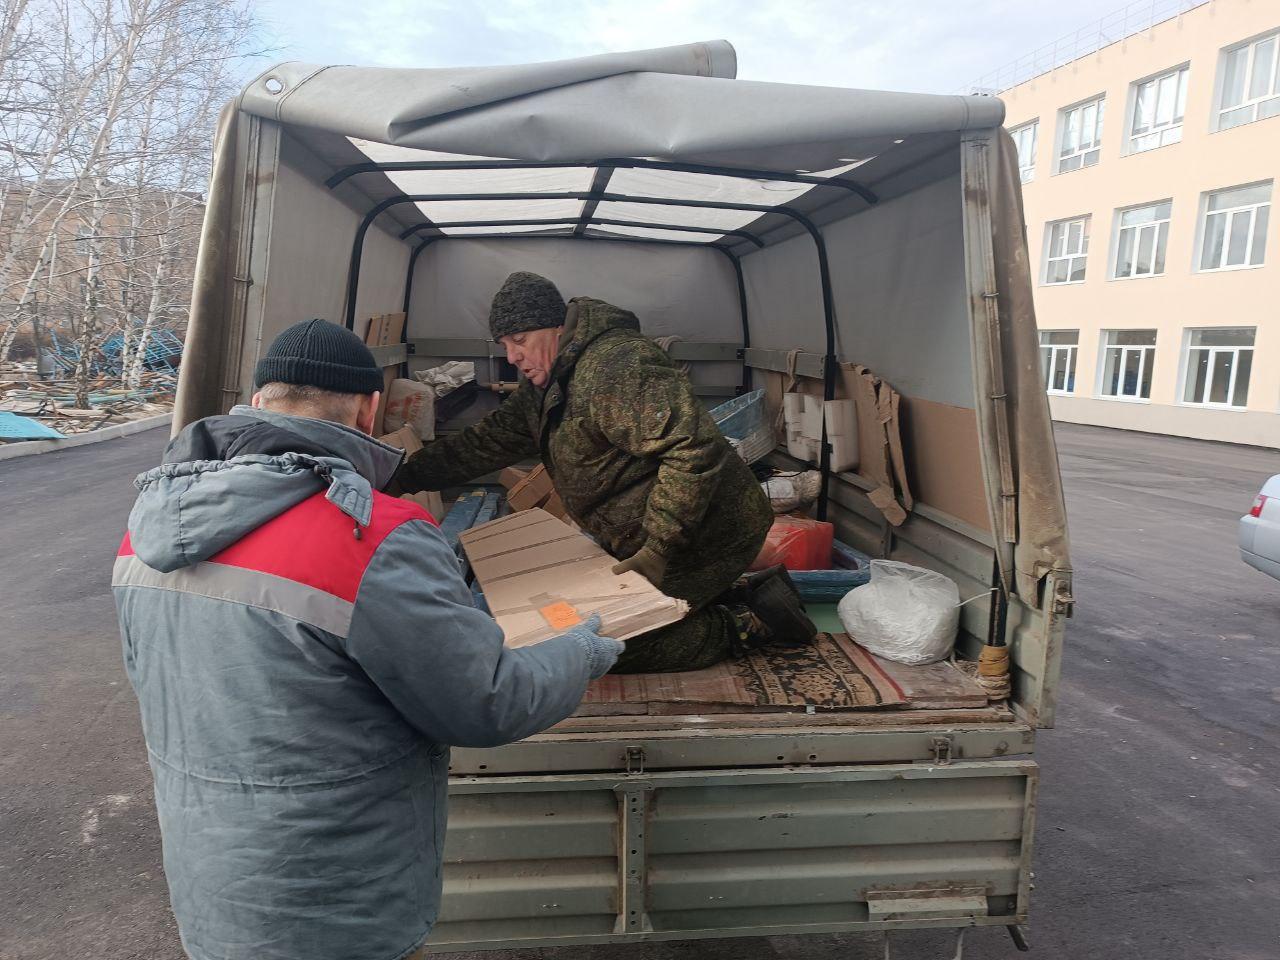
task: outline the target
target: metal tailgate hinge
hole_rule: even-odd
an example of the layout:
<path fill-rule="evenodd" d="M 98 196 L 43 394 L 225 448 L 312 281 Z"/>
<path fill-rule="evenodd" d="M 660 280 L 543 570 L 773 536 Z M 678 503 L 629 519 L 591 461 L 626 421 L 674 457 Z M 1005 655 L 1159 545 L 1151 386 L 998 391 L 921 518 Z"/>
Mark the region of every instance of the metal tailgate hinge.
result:
<path fill-rule="evenodd" d="M 625 772 L 629 774 L 643 773 L 645 769 L 645 753 L 643 747 L 636 745 L 628 745 L 625 749 L 624 757 L 625 759 Z"/>
<path fill-rule="evenodd" d="M 931 738 L 931 746 L 934 762 L 940 765 L 948 765 L 952 761 L 954 741 L 952 737 L 944 736 Z"/>
<path fill-rule="evenodd" d="M 1053 613 L 1070 619 L 1074 613 L 1075 600 L 1072 594 L 1072 586 L 1069 579 L 1056 579 L 1054 585 L 1053 602 Z"/>

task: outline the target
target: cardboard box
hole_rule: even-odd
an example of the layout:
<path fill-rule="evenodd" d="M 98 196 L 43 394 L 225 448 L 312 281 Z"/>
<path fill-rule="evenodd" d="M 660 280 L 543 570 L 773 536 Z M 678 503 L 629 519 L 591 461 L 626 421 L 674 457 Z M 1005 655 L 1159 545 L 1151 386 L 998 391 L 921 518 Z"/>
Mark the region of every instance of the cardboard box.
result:
<path fill-rule="evenodd" d="M 405 321 L 405 314 L 401 312 L 389 314 L 377 315 L 370 318 L 364 339 L 367 346 L 387 346 L 401 342 Z"/>
<path fill-rule="evenodd" d="M 491 610 L 505 634 L 507 647 L 518 647 L 540 642 L 560 634 L 595 613 L 602 615 L 601 634 L 623 640 L 682 619 L 689 610 L 687 602 L 665 596 L 638 573 L 612 574 L 616 561 L 598 545 L 543 509 L 531 508 L 462 532 L 460 540 Z"/>
<path fill-rule="evenodd" d="M 539 465 L 532 470 L 527 470 L 517 467 L 508 467 L 500 473 L 499 480 L 508 491 L 508 503 L 514 513 L 536 507 L 540 507 L 559 519 L 568 520 L 567 512 L 561 499 L 552 484 L 548 473 L 543 465 Z"/>
<path fill-rule="evenodd" d="M 443 518 L 445 511 L 443 500 L 440 492 L 420 492 L 412 494 L 403 494 L 400 498 L 414 502 L 425 508 L 437 522 Z"/>
<path fill-rule="evenodd" d="M 540 464 L 522 479 L 509 488 L 507 500 L 512 510 L 518 512 L 542 506 L 555 491 L 550 477 L 544 466 Z"/>
<path fill-rule="evenodd" d="M 391 446 L 403 449 L 408 457 L 423 448 L 423 444 L 412 427 L 406 425 L 394 432 L 379 437 L 376 439 Z"/>
<path fill-rule="evenodd" d="M 509 491 L 516 485 L 527 477 L 531 471 L 518 467 L 512 466 L 502 470 L 499 475 L 499 482 Z"/>
<path fill-rule="evenodd" d="M 572 523 L 569 517 L 562 501 L 558 493 L 553 489 L 550 495 L 540 507 L 558 519 Z"/>

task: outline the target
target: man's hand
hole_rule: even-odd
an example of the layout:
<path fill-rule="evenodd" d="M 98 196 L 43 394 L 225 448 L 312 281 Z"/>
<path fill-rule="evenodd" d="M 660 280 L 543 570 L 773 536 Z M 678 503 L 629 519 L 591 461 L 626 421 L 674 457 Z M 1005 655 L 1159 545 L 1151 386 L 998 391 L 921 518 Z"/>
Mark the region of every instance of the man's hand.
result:
<path fill-rule="evenodd" d="M 612 572 L 617 575 L 633 570 L 639 573 L 655 586 L 660 588 L 668 562 L 666 557 L 646 543 L 632 557 L 617 564 L 612 568 Z"/>
<path fill-rule="evenodd" d="M 583 642 L 586 649 L 591 652 L 589 669 L 591 679 L 597 679 L 607 673 L 613 666 L 625 648 L 625 644 L 621 641 L 599 635 L 601 617 L 597 614 L 593 614 L 586 620 L 567 631 L 565 636 L 575 636 Z"/>

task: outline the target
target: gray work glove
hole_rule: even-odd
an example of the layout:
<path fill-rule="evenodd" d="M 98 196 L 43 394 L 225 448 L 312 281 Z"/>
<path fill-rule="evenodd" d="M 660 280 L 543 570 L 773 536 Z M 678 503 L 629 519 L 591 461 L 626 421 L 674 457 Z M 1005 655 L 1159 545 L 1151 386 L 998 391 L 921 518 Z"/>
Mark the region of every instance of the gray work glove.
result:
<path fill-rule="evenodd" d="M 633 570 L 639 573 L 655 586 L 660 588 L 668 562 L 666 557 L 651 546 L 647 542 L 631 557 L 613 566 L 612 573 L 617 575 Z"/>
<path fill-rule="evenodd" d="M 593 614 L 586 620 L 566 631 L 564 636 L 572 636 L 581 641 L 587 653 L 590 677 L 594 680 L 606 674 L 613 666 L 626 647 L 622 641 L 599 635 L 601 624 L 601 617 L 597 614 Z"/>

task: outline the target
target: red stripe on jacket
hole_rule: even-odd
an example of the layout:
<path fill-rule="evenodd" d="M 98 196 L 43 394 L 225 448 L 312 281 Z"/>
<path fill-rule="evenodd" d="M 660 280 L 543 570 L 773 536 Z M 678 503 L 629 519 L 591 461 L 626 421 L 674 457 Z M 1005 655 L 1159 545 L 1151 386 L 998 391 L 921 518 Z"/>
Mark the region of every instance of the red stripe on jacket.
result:
<path fill-rule="evenodd" d="M 399 525 L 414 520 L 425 520 L 435 525 L 435 519 L 417 503 L 375 492 L 370 525 L 360 528 L 360 539 L 356 538 L 354 520 L 325 499 L 325 492 L 321 491 L 272 519 L 205 561 L 266 573 L 311 586 L 354 603 L 364 573 L 378 547 Z M 126 531 L 118 556 L 133 556 L 130 534 Z"/>

